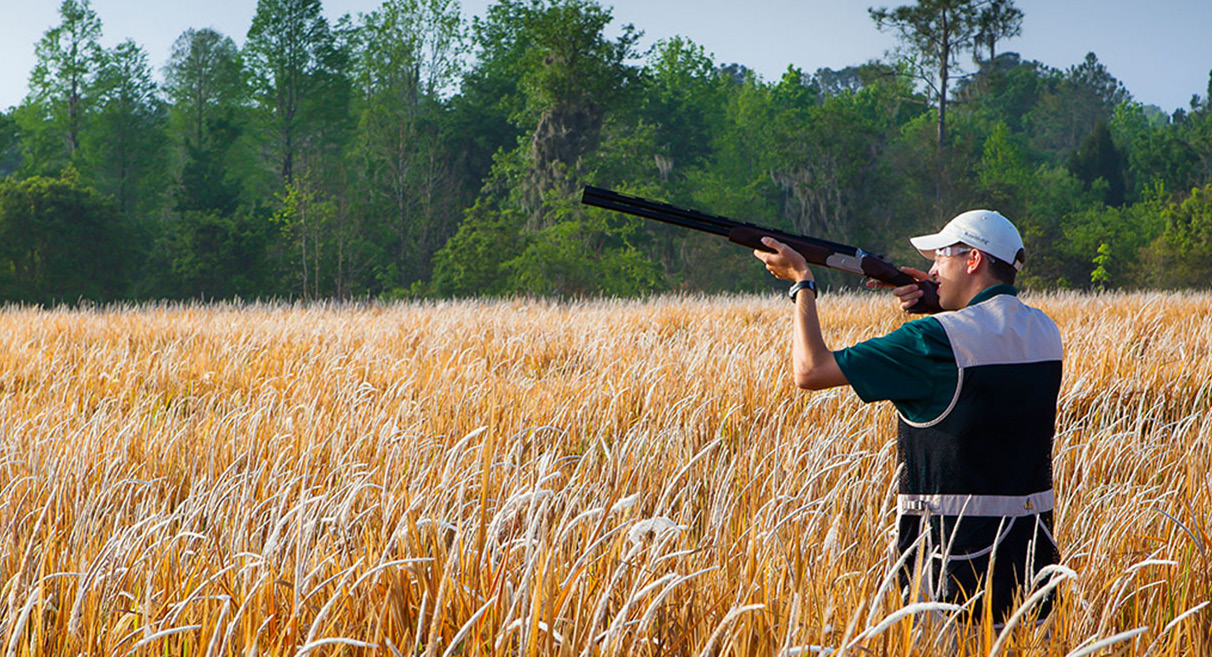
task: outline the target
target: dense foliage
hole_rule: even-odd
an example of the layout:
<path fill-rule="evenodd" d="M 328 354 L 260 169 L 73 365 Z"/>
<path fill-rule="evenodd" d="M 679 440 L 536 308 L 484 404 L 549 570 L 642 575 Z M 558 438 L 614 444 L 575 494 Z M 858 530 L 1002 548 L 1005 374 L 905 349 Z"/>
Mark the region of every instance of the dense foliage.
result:
<path fill-rule="evenodd" d="M 179 37 L 159 83 L 142 48 L 129 40 L 111 50 L 101 47 L 102 22 L 87 0 L 62 0 L 59 21 L 40 40 L 27 98 L 0 117 L 0 296 L 8 300 L 40 303 L 139 298 L 329 298 L 499 294 L 639 294 L 662 290 L 755 290 L 771 284 L 745 251 L 721 241 L 583 207 L 577 201 L 582 184 L 596 184 L 789 230 L 860 244 L 905 264 L 919 264 L 904 238 L 968 208 L 993 206 L 1017 221 L 1028 244 L 1023 284 L 1036 287 L 1208 287 L 1212 273 L 1212 88 L 1172 115 L 1139 104 L 1094 55 L 1062 71 L 996 48 L 998 40 L 1019 33 L 1022 15 L 1009 1 L 925 0 L 897 9 L 872 9 L 873 29 L 895 29 L 906 48 L 893 59 L 810 73 L 792 67 L 770 82 L 737 64 L 722 65 L 687 37 L 670 38 L 641 53 L 637 27 L 611 28 L 613 11 L 591 0 L 501 0 L 467 25 L 455 0 L 387 0 L 372 13 L 326 21 L 319 0 L 260 0 L 243 49 L 213 29 L 190 29 Z M 833 273 L 830 285 L 853 285 L 859 281 Z"/>

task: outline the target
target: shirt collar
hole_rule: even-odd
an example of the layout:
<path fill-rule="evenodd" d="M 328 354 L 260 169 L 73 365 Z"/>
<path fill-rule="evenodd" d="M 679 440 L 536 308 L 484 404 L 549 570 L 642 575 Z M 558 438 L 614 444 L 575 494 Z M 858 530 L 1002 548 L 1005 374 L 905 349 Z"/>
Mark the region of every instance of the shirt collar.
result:
<path fill-rule="evenodd" d="M 1014 286 L 1007 284 L 996 284 L 983 290 L 972 298 L 967 305 L 970 306 L 986 301 L 996 296 L 1005 294 L 1017 296 L 1017 290 Z"/>

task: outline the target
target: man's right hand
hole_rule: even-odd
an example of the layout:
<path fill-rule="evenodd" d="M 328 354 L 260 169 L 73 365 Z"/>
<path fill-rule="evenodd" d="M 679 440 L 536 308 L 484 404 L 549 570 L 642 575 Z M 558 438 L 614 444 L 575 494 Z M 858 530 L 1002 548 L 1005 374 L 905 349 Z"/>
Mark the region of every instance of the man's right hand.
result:
<path fill-rule="evenodd" d="M 889 288 L 898 299 L 902 311 L 908 311 L 925 294 L 917 284 L 897 286 L 870 278 L 866 283 L 867 287 L 873 289 L 880 289 Z M 928 273 L 911 267 L 900 267 L 901 271 L 909 275 L 918 281 L 928 281 L 932 278 Z"/>

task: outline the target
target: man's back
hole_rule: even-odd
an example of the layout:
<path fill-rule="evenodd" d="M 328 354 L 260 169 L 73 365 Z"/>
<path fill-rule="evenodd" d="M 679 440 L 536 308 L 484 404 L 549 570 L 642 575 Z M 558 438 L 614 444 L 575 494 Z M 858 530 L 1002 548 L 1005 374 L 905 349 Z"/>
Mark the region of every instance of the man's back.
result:
<path fill-rule="evenodd" d="M 1000 294 L 961 310 L 934 315 L 949 341 L 957 371 L 954 393 L 947 408 L 937 417 L 922 422 L 901 416 L 901 447 L 904 466 L 901 483 L 901 493 L 1021 496 L 1051 490 L 1051 447 L 1061 375 L 1062 344 L 1058 328 L 1043 312 L 1025 305 L 1013 294 Z"/>

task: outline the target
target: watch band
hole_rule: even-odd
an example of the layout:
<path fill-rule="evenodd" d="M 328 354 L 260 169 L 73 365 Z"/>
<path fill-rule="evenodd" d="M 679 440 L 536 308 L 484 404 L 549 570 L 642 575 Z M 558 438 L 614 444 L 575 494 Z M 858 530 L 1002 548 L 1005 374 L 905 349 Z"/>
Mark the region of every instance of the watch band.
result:
<path fill-rule="evenodd" d="M 788 291 L 788 296 L 794 304 L 798 292 L 803 289 L 807 289 L 811 291 L 815 299 L 817 295 L 817 287 L 814 280 L 801 280 L 794 283 Z"/>

